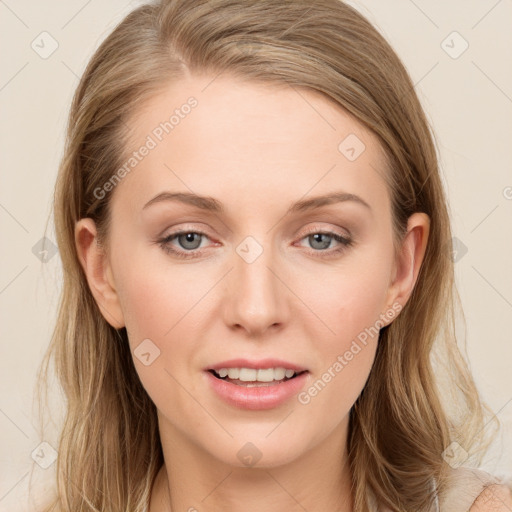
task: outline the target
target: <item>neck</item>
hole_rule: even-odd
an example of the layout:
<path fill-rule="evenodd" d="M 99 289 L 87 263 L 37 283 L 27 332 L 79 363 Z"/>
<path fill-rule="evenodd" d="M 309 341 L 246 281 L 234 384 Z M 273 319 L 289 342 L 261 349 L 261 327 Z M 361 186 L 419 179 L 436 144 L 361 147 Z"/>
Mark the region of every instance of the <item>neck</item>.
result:
<path fill-rule="evenodd" d="M 292 512 L 318 512 L 328 510 L 335 512 L 353 512 L 353 501 L 351 490 L 351 476 L 346 452 L 347 422 L 343 422 L 329 436 L 294 460 L 286 464 L 263 467 L 240 467 L 224 463 L 190 442 L 183 434 L 172 428 L 159 416 L 161 439 L 165 462 L 158 474 L 152 492 L 149 512 L 212 512 L 220 510 L 227 512 L 261 512 L 281 512 L 285 510 Z"/>

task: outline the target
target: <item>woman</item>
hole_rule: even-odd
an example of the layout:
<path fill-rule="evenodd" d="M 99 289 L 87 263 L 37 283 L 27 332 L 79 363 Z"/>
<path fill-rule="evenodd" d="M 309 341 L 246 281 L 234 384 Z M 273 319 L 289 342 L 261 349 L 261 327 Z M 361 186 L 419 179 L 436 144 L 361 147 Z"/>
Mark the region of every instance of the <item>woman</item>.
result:
<path fill-rule="evenodd" d="M 512 502 L 508 488 L 497 478 L 477 468 L 486 443 L 482 435 L 485 409 L 458 348 L 453 330 L 454 289 L 450 223 L 431 133 L 407 72 L 389 45 L 358 12 L 338 0 L 302 1 L 171 0 L 139 7 L 124 19 L 93 56 L 77 89 L 70 113 L 67 144 L 55 191 L 55 223 L 65 276 L 59 316 L 46 363 L 53 356 L 68 405 L 57 461 L 58 493 L 48 511 L 208 511 L 299 510 L 452 512 L 510 510 Z"/>

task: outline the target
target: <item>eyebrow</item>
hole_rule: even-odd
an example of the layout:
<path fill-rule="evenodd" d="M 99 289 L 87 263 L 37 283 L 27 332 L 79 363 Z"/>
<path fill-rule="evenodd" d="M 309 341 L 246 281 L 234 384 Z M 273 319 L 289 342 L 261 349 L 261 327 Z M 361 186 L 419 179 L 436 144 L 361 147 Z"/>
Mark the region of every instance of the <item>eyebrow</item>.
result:
<path fill-rule="evenodd" d="M 154 204 L 167 201 L 178 201 L 201 209 L 207 211 L 220 214 L 226 212 L 221 202 L 210 196 L 200 196 L 196 194 L 185 192 L 162 192 L 153 198 L 144 205 L 143 210 Z M 313 209 L 323 206 L 341 202 L 353 201 L 360 204 L 371 210 L 371 206 L 359 196 L 342 191 L 338 191 L 331 193 L 313 197 L 308 199 L 300 200 L 292 204 L 288 209 L 286 214 L 295 213 Z"/>

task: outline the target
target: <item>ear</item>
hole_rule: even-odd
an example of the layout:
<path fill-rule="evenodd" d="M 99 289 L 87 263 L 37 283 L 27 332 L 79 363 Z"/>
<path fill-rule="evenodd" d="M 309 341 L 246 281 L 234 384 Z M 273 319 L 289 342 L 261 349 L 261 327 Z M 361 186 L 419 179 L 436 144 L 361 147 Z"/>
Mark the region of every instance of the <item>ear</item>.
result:
<path fill-rule="evenodd" d="M 391 283 L 388 292 L 388 304 L 395 304 L 397 301 L 403 308 L 413 291 L 426 250 L 430 227 L 430 219 L 427 214 L 420 212 L 416 212 L 408 218 L 407 232 L 403 239 L 397 260 L 394 265 Z"/>
<path fill-rule="evenodd" d="M 125 326 L 124 320 L 109 261 L 107 255 L 102 247 L 98 242 L 96 226 L 93 220 L 89 218 L 82 218 L 75 225 L 75 242 L 79 260 L 85 273 L 92 294 L 102 314 L 108 323 L 114 328 L 119 329 Z"/>

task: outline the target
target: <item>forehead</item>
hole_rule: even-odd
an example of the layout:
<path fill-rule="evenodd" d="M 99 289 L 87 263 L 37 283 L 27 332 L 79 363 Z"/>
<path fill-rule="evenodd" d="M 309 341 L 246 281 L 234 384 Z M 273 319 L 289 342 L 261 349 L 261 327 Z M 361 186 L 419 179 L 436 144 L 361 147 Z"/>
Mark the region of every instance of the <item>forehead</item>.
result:
<path fill-rule="evenodd" d="M 282 203 L 287 205 L 292 201 L 341 189 L 362 197 L 378 209 L 388 209 L 389 200 L 384 179 L 385 156 L 377 138 L 339 106 L 316 91 L 284 85 L 249 82 L 226 76 L 190 76 L 169 85 L 136 110 L 128 122 L 133 132 L 127 151 L 128 157 L 142 146 L 151 147 L 116 188 L 113 200 L 140 208 L 157 193 L 165 191 L 184 191 L 221 198 L 226 205 L 240 212 L 254 207 L 258 210 Z"/>

